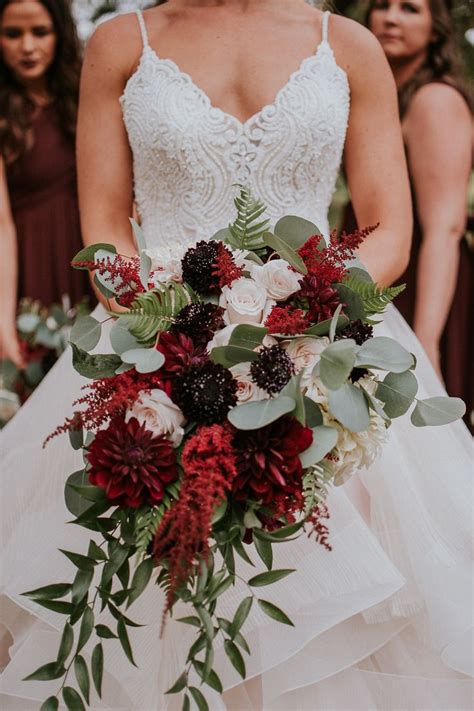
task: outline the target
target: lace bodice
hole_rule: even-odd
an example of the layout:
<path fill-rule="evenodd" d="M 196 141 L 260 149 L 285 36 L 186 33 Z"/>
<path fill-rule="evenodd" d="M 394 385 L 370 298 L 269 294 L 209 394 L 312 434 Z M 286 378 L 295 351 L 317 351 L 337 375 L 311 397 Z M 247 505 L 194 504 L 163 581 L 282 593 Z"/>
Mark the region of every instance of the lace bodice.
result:
<path fill-rule="evenodd" d="M 328 40 L 328 12 L 323 17 L 323 38 L 314 55 L 305 59 L 277 95 L 275 100 L 244 122 L 212 105 L 207 95 L 171 59 L 161 59 L 149 45 L 143 15 L 137 11 L 144 45 L 138 68 L 127 83 L 120 101 L 133 155 L 135 197 L 148 247 L 186 245 L 198 239 L 208 239 L 219 229 L 226 226 L 235 216 L 232 197 L 236 194 L 235 183 L 244 184 L 268 206 L 267 215 L 273 223 L 284 214 L 298 215 L 315 222 L 323 233 L 328 233 L 327 214 L 342 156 L 349 113 L 349 86 L 346 74 L 337 64 Z"/>

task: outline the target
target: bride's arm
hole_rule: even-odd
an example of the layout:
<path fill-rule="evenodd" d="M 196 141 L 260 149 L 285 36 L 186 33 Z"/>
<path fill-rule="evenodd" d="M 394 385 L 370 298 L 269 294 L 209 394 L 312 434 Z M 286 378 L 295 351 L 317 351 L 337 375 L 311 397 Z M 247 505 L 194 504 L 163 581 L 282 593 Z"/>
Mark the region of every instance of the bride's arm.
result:
<path fill-rule="evenodd" d="M 77 157 L 79 196 L 82 232 L 85 245 L 101 242 L 114 244 L 119 253 L 129 256 L 136 254 L 136 250 L 129 221 L 133 208 L 132 162 L 130 149 L 122 117 L 119 99 L 127 79 L 133 71 L 141 50 L 138 25 L 136 35 L 133 31 L 135 26 L 128 15 L 116 18 L 99 26 L 89 42 L 86 52 L 81 80 L 77 141 Z"/>
<path fill-rule="evenodd" d="M 404 272 L 408 262 L 412 230 L 412 209 L 405 155 L 399 119 L 395 84 L 385 56 L 378 42 L 370 32 L 360 25 L 341 17 L 331 17 L 330 36 L 338 62 L 347 71 L 351 92 L 351 110 L 345 150 L 345 167 L 354 208 L 358 224 L 363 227 L 379 223 L 380 227 L 366 239 L 360 249 L 360 257 L 376 281 L 383 286 L 392 283 Z"/>

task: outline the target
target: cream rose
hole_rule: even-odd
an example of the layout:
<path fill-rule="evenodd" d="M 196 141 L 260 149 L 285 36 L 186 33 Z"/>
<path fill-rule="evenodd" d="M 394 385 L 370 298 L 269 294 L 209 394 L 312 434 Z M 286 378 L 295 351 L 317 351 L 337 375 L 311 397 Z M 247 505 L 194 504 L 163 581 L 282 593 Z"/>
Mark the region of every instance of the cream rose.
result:
<path fill-rule="evenodd" d="M 151 268 L 150 281 L 154 286 L 171 281 L 182 282 L 182 270 L 181 261 L 184 254 L 184 249 L 179 247 L 168 248 L 162 247 L 143 250 L 145 254 L 150 257 L 152 263 Z"/>
<path fill-rule="evenodd" d="M 219 304 L 225 309 L 224 319 L 227 324 L 261 324 L 268 314 L 274 303 L 268 299 L 266 290 L 252 279 L 242 277 L 233 282 L 232 286 L 223 286 Z"/>
<path fill-rule="evenodd" d="M 179 446 L 184 435 L 184 431 L 182 426 L 185 422 L 184 416 L 179 408 L 169 397 L 165 392 L 159 389 L 153 389 L 148 393 L 144 393 L 140 395 L 126 415 L 126 422 L 134 416 L 141 424 L 145 424 L 147 428 L 158 435 L 164 435 L 172 442 L 174 446 Z"/>
<path fill-rule="evenodd" d="M 297 373 L 304 369 L 303 380 L 309 380 L 313 368 L 320 359 L 321 354 L 330 343 L 329 338 L 325 337 L 316 338 L 306 337 L 301 337 L 284 343 L 284 347 L 294 364 Z"/>
<path fill-rule="evenodd" d="M 257 265 L 253 265 L 251 269 L 252 278 L 266 290 L 268 297 L 277 301 L 285 300 L 290 296 L 299 290 L 302 276 L 291 269 L 290 265 L 284 259 L 274 259 L 261 266 Z"/>
<path fill-rule="evenodd" d="M 339 434 L 335 452 L 338 459 L 335 463 L 335 485 L 341 485 L 350 479 L 358 470 L 369 467 L 381 453 L 383 445 L 387 438 L 387 431 L 384 420 L 377 414 L 371 413 L 369 428 L 362 432 L 352 433 L 334 420 L 325 423 L 330 425 L 338 430 Z"/>
<path fill-rule="evenodd" d="M 237 396 L 239 403 L 242 403 L 261 400 L 269 398 L 269 394 L 254 383 L 250 375 L 250 363 L 240 363 L 230 368 L 230 370 L 238 384 Z"/>

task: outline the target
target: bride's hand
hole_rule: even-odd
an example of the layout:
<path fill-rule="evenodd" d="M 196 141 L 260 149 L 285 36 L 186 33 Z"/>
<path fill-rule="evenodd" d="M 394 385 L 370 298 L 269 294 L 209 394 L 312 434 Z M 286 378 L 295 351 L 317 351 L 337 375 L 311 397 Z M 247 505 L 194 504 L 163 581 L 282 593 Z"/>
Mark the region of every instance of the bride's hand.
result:
<path fill-rule="evenodd" d="M 22 369 L 26 366 L 26 364 L 22 354 L 19 341 L 15 327 L 11 325 L 7 325 L 0 330 L 0 360 L 11 360 L 17 368 Z"/>

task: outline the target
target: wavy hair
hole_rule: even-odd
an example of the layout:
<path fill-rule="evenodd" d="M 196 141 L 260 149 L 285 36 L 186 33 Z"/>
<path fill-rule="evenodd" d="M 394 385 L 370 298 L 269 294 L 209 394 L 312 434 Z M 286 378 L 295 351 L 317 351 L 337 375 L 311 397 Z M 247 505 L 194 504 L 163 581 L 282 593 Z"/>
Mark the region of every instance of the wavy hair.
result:
<path fill-rule="evenodd" d="M 38 0 L 50 14 L 56 35 L 55 57 L 47 73 L 48 88 L 55 106 L 61 127 L 65 135 L 73 141 L 75 137 L 81 63 L 81 48 L 71 10 L 70 0 Z M 26 90 L 16 78 L 4 61 L 0 52 L 0 153 L 8 165 L 22 157 L 34 143 L 32 120 L 34 105 Z M 6 7 L 15 0 L 0 0 L 0 25 Z"/>
<path fill-rule="evenodd" d="M 398 91 L 400 114 L 403 117 L 414 94 L 424 85 L 438 81 L 449 85 L 458 90 L 471 108 L 472 103 L 471 97 L 463 81 L 463 67 L 455 37 L 454 29 L 450 14 L 447 0 L 427 0 L 432 20 L 434 39 L 428 44 L 426 61 L 417 71 Z M 375 0 L 370 0 L 365 19 L 366 26 L 370 27 L 370 18 L 375 6 Z"/>

